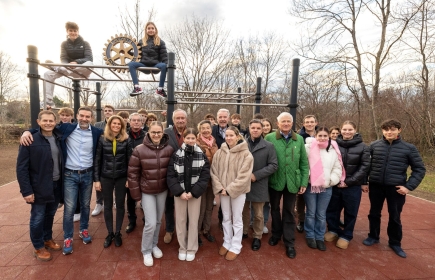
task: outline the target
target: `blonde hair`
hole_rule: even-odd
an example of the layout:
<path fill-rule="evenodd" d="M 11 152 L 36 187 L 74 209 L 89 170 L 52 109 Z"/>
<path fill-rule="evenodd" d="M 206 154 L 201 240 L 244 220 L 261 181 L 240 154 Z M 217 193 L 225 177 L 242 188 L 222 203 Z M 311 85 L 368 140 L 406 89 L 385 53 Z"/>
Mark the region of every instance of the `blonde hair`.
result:
<path fill-rule="evenodd" d="M 234 132 L 238 140 L 244 140 L 243 136 L 240 133 L 240 132 L 237 127 L 233 126 L 230 126 L 226 129 L 229 130 L 230 130 Z"/>
<path fill-rule="evenodd" d="M 153 25 L 155 29 L 155 33 L 153 43 L 154 41 L 154 45 L 159 46 L 160 44 L 160 37 L 158 35 L 158 30 L 156 26 L 153 22 L 147 22 L 145 26 L 144 32 L 144 36 L 142 40 L 143 46 L 146 46 L 148 41 L 149 37 L 146 31 L 148 26 L 151 25 Z"/>
<path fill-rule="evenodd" d="M 105 125 L 104 136 L 105 140 L 112 141 L 116 138 L 117 141 L 122 142 L 128 139 L 128 136 L 126 130 L 126 125 L 122 117 L 121 117 L 117 115 L 112 115 L 107 122 L 106 127 Z M 120 121 L 121 125 L 121 129 L 118 135 L 114 135 L 113 131 L 112 131 L 110 126 L 114 119 L 118 119 Z"/>

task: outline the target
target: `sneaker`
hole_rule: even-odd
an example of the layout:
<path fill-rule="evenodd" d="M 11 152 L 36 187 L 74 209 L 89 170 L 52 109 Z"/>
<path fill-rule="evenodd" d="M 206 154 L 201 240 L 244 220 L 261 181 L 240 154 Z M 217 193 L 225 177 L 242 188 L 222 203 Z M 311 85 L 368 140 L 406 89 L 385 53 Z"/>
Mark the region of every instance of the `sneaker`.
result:
<path fill-rule="evenodd" d="M 92 216 L 96 216 L 100 214 L 103 209 L 103 205 L 101 204 L 99 204 L 97 203 L 94 209 L 91 214 Z"/>
<path fill-rule="evenodd" d="M 148 254 L 143 255 L 144 261 L 144 265 L 149 267 L 152 266 L 153 266 L 153 258 L 151 254 L 150 253 Z"/>
<path fill-rule="evenodd" d="M 45 247 L 42 248 L 34 251 L 33 254 L 35 256 L 37 260 L 42 261 L 48 261 L 52 259 L 52 255 L 51 254 L 49 251 L 47 251 Z"/>
<path fill-rule="evenodd" d="M 164 89 L 162 88 L 163 89 L 158 89 L 156 90 L 156 94 L 157 94 L 165 98 L 167 97 L 167 95 Z"/>
<path fill-rule="evenodd" d="M 154 258 L 159 259 L 157 258 L 162 258 L 163 256 L 163 254 L 161 250 L 156 246 L 157 247 L 152 248 L 152 254 Z"/>
<path fill-rule="evenodd" d="M 87 229 L 83 230 L 79 232 L 79 237 L 82 239 L 84 244 L 88 244 L 88 243 L 92 242 L 92 239 L 90 235 L 89 234 Z"/>
<path fill-rule="evenodd" d="M 131 98 L 132 97 L 142 94 L 143 92 L 142 88 L 138 87 L 134 87 L 133 91 L 130 93 Z"/>
<path fill-rule="evenodd" d="M 178 255 L 178 259 L 181 261 L 185 261 L 187 256 L 187 254 L 185 253 L 179 253 Z"/>
<path fill-rule="evenodd" d="M 265 225 L 263 228 L 263 233 L 266 234 L 269 232 L 267 227 Z"/>
<path fill-rule="evenodd" d="M 81 216 L 80 212 L 79 214 L 74 214 L 73 221 L 76 222 L 80 221 Z"/>
<path fill-rule="evenodd" d="M 187 254 L 186 257 L 186 261 L 193 261 L 195 258 L 195 254 Z"/>
<path fill-rule="evenodd" d="M 371 246 L 377 243 L 380 243 L 378 242 L 380 241 L 373 238 L 370 237 L 366 238 L 363 242 L 363 244 L 367 246 Z"/>
<path fill-rule="evenodd" d="M 67 255 L 72 253 L 73 251 L 73 240 L 72 238 L 68 238 L 64 240 L 63 253 L 63 255 Z"/>

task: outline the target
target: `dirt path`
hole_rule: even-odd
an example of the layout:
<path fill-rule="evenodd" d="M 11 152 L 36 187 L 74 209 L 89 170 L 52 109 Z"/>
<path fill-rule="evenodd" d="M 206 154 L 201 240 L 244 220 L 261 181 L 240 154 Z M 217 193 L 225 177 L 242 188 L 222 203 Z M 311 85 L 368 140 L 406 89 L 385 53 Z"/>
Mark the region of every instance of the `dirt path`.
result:
<path fill-rule="evenodd" d="M 19 144 L 2 144 L 0 147 L 0 186 L 13 181 L 16 180 L 16 162 L 18 151 Z"/>

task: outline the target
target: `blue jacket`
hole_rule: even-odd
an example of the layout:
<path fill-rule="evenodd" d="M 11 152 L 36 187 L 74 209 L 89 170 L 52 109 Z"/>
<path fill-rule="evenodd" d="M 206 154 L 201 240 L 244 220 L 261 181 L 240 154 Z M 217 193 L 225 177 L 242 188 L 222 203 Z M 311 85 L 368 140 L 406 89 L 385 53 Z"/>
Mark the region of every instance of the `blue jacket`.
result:
<path fill-rule="evenodd" d="M 53 162 L 50 144 L 48 141 L 38 130 L 33 136 L 33 141 L 31 145 L 27 146 L 20 146 L 18 155 L 16 168 L 17 178 L 20 187 L 20 191 L 24 197 L 34 194 L 35 204 L 39 204 L 53 202 L 55 201 L 53 185 Z M 60 172 L 61 178 L 59 179 L 63 186 L 63 175 L 64 161 L 61 152 L 60 155 Z M 57 132 L 53 132 L 56 139 L 57 146 L 61 151 L 60 142 L 61 135 Z"/>

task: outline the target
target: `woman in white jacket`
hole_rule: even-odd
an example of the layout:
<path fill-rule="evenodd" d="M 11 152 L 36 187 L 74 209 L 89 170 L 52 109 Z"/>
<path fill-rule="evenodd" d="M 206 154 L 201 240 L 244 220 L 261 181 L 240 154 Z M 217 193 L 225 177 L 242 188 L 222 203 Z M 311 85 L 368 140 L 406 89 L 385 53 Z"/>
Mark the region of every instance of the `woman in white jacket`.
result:
<path fill-rule="evenodd" d="M 306 214 L 304 226 L 306 234 L 306 239 L 307 245 L 311 248 L 325 251 L 326 247 L 324 241 L 324 237 L 326 226 L 326 212 L 332 193 L 332 186 L 337 185 L 340 181 L 344 181 L 345 175 L 340 152 L 337 143 L 329 138 L 329 132 L 328 128 L 322 126 L 317 128 L 315 138 L 306 138 L 306 147 L 310 170 L 310 176 L 309 185 L 304 195 L 306 206 Z"/>

